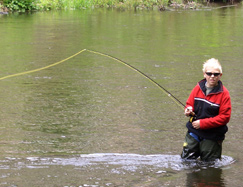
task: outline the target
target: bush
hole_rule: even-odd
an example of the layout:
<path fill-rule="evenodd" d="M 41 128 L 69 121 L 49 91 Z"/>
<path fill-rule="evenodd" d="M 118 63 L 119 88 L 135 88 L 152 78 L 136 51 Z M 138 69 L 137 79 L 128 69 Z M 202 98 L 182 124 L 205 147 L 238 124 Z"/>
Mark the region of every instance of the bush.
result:
<path fill-rule="evenodd" d="M 10 11 L 14 11 L 25 12 L 27 10 L 31 10 L 35 9 L 35 0 L 3 0 L 3 2 L 4 6 L 8 8 Z"/>
<path fill-rule="evenodd" d="M 9 11 L 15 11 L 22 12 L 36 10 L 47 10 L 68 9 L 80 9 L 84 8 L 103 7 L 114 7 L 120 9 L 153 9 L 154 7 L 158 7 L 159 9 L 163 9 L 164 7 L 169 5 L 173 2 L 176 2 L 180 4 L 188 0 L 3 0 L 3 2 L 4 6 L 8 8 Z"/>

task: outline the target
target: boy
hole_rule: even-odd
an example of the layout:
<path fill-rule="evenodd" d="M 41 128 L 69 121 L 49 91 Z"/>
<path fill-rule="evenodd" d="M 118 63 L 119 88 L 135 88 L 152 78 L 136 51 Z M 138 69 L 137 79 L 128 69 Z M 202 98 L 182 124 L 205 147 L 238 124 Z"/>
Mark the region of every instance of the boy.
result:
<path fill-rule="evenodd" d="M 222 75 L 222 67 L 217 59 L 212 58 L 206 61 L 203 65 L 203 71 L 204 79 L 199 82 L 194 88 L 191 93 L 186 103 L 185 112 L 185 116 L 192 116 L 194 113 L 196 117 L 192 120 L 191 120 L 186 124 L 188 131 L 186 135 L 182 153 L 180 158 L 187 159 L 196 159 L 200 157 L 202 161 L 213 161 L 221 158 L 222 150 L 222 143 L 225 137 L 225 133 L 228 131 L 227 124 L 229 122 L 231 113 L 231 103 L 230 96 L 228 91 L 223 85 L 220 79 Z"/>

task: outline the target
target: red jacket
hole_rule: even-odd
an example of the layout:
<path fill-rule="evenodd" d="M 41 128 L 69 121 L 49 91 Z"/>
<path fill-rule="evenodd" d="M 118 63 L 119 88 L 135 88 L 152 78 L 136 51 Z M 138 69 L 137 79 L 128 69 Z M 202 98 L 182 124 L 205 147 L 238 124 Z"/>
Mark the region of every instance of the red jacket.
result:
<path fill-rule="evenodd" d="M 206 96 L 206 89 L 205 85 L 206 83 L 206 79 L 201 80 L 194 88 L 191 93 L 186 103 L 186 107 L 191 106 L 193 107 L 193 110 L 197 116 L 197 119 L 200 119 L 200 129 L 198 130 L 193 128 L 190 122 L 187 125 L 189 131 L 194 133 L 203 138 L 216 140 L 214 139 L 220 140 L 224 139 L 224 135 L 228 129 L 226 125 L 229 122 L 231 114 L 231 104 L 230 95 L 227 89 L 223 85 L 221 81 L 219 81 L 217 86 Z"/>

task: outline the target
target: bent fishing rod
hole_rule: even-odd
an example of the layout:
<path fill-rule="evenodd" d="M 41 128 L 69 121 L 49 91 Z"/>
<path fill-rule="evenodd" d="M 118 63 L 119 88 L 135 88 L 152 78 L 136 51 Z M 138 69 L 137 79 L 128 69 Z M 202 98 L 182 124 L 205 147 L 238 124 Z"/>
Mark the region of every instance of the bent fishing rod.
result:
<path fill-rule="evenodd" d="M 114 60 L 126 66 L 135 71 L 147 79 L 155 85 L 161 90 L 169 97 L 179 106 L 184 110 L 185 106 L 182 102 L 178 99 L 170 92 L 154 80 L 144 73 L 138 69 L 133 66 L 122 60 L 107 54 L 96 51 L 91 50 L 87 49 L 83 49 L 69 57 L 57 62 L 44 67 L 28 71 L 14 74 L 5 76 L 0 78 L 0 80 L 3 80 L 9 78 L 27 74 L 39 71 L 55 66 L 64 62 L 86 51 L 91 53 L 103 56 Z M 195 113 L 192 112 L 190 115 L 190 122 L 194 121 L 196 117 Z"/>
<path fill-rule="evenodd" d="M 184 109 L 185 107 L 185 105 L 170 92 L 154 80 L 144 73 L 138 69 L 133 66 L 122 60 L 107 54 L 98 52 L 97 51 L 93 51 L 88 49 L 85 49 L 89 52 L 103 56 L 110 58 L 118 62 L 119 62 L 124 65 L 135 71 L 147 79 L 155 85 L 161 90 L 175 102 L 176 104 Z"/>
<path fill-rule="evenodd" d="M 155 85 L 161 90 L 168 96 L 179 106 L 184 110 L 186 106 L 170 92 L 161 85 L 144 73 L 138 69 L 133 66 L 122 60 L 107 54 L 87 49 L 85 49 L 89 52 L 103 56 L 110 58 L 118 62 L 119 62 L 133 70 L 137 72 L 141 75 L 147 79 Z M 189 116 L 189 121 L 192 122 L 196 120 L 196 114 L 193 112 L 191 112 Z"/>

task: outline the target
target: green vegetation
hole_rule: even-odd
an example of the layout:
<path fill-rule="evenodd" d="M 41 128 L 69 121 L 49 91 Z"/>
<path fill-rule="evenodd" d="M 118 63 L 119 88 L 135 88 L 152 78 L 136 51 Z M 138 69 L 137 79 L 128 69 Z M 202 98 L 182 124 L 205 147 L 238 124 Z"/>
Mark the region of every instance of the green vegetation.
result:
<path fill-rule="evenodd" d="M 33 1 L 34 0 L 5 0 L 2 2 L 5 8 L 11 11 L 20 11 L 31 10 L 35 9 L 35 7 Z"/>
<path fill-rule="evenodd" d="M 4 1 L 0 1 L 0 9 L 10 11 L 16 11 L 20 12 L 31 11 L 53 10 L 68 9 L 83 9 L 88 8 L 105 7 L 109 8 L 128 9 L 154 9 L 155 7 L 161 10 L 164 10 L 166 6 L 177 4 L 175 5 L 181 5 L 184 3 L 182 2 L 187 3 L 187 0 L 2 0 Z M 191 3 L 196 4 L 196 0 L 193 1 L 189 3 Z"/>

